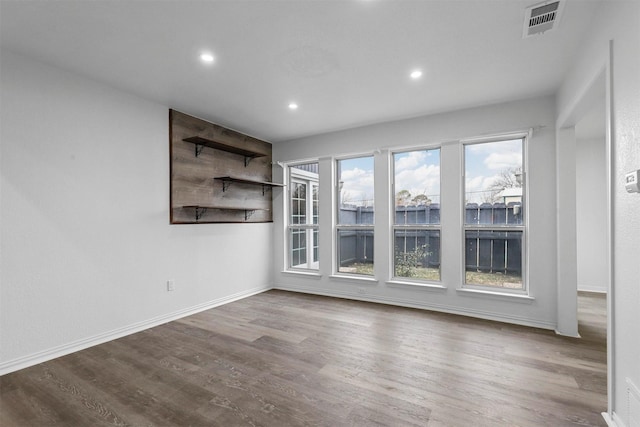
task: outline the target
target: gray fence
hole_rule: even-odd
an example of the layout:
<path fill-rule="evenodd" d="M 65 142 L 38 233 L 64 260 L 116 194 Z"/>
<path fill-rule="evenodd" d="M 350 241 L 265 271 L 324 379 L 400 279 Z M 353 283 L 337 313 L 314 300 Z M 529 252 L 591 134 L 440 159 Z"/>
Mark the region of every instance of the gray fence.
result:
<path fill-rule="evenodd" d="M 473 230 L 465 233 L 466 270 L 492 272 L 521 273 L 522 231 Z M 522 225 L 522 204 L 517 202 L 506 205 L 502 203 L 466 204 L 465 221 L 467 225 Z M 426 255 L 423 262 L 423 267 L 440 267 L 440 234 L 438 230 L 397 230 L 394 237 L 395 247 L 404 252 L 411 252 L 419 248 L 424 248 Z M 366 230 L 340 230 L 339 246 L 340 265 L 345 266 L 355 263 L 373 262 L 373 232 Z M 408 225 L 415 224 L 440 224 L 440 206 L 436 204 L 413 206 L 397 206 L 395 213 L 396 224 Z M 339 214 L 339 224 L 346 225 L 373 224 L 373 207 L 349 207 L 341 207 Z"/>

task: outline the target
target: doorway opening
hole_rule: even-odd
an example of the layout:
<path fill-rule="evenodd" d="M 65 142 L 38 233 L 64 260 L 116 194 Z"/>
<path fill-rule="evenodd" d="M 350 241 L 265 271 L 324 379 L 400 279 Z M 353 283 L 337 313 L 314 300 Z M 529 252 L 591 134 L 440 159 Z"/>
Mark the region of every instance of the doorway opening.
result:
<path fill-rule="evenodd" d="M 612 219 L 611 176 L 612 166 L 610 120 L 610 103 L 608 87 L 609 70 L 607 66 L 596 76 L 576 105 L 572 113 L 562 126 L 574 128 L 575 142 L 575 211 L 577 310 L 579 335 L 584 339 L 596 343 L 602 352 L 598 356 L 604 368 L 594 376 L 593 390 L 607 396 L 607 408 L 611 407 L 611 395 L 610 360 L 613 336 L 611 321 L 612 307 L 610 300 L 613 291 L 612 274 Z"/>

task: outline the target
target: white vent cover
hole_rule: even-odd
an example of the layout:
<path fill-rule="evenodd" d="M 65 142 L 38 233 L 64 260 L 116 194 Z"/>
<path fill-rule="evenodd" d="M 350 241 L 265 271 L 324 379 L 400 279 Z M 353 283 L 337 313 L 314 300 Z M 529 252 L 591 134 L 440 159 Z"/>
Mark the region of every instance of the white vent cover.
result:
<path fill-rule="evenodd" d="M 559 0 L 547 1 L 543 3 L 537 4 L 526 9 L 525 14 L 525 19 L 523 31 L 523 38 L 534 36 L 556 28 L 560 18 L 560 15 L 563 9 L 564 2 Z"/>

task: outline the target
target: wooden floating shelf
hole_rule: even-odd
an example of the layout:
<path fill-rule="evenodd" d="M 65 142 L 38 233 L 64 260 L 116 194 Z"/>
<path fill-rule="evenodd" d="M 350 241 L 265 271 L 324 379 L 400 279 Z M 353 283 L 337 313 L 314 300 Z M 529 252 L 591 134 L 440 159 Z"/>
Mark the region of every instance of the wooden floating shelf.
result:
<path fill-rule="evenodd" d="M 273 188 L 285 186 L 273 182 L 272 147 L 270 143 L 171 109 L 169 113 L 170 155 L 170 223 L 175 224 L 234 223 L 262 223 L 273 222 Z"/>
<path fill-rule="evenodd" d="M 255 211 L 260 210 L 268 210 L 270 209 L 254 208 L 243 208 L 225 207 L 213 206 L 191 205 L 182 206 L 183 209 L 195 209 L 195 218 L 196 222 L 210 209 L 226 211 L 244 211 L 245 215 L 245 222 L 252 216 Z"/>
<path fill-rule="evenodd" d="M 286 185 L 277 183 L 260 181 L 251 180 L 247 179 L 228 176 L 222 177 L 214 177 L 214 180 L 221 180 L 223 183 L 223 193 L 227 190 L 231 183 L 237 183 L 253 185 L 261 185 L 263 188 L 263 196 L 265 192 L 265 188 L 278 187 L 283 187 Z"/>
<path fill-rule="evenodd" d="M 198 157 L 202 150 L 203 146 L 228 152 L 244 156 L 245 158 L 245 168 L 251 159 L 259 157 L 263 157 L 267 156 L 264 154 L 230 145 L 221 142 L 197 136 L 194 137 L 184 138 L 183 141 L 195 144 L 195 156 Z"/>

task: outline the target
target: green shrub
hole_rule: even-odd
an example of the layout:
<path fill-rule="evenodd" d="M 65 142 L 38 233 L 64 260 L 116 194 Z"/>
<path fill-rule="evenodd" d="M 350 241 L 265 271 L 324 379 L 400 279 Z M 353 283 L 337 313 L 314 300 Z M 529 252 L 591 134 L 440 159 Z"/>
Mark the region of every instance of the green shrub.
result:
<path fill-rule="evenodd" d="M 413 251 L 401 251 L 396 248 L 395 255 L 395 276 L 402 277 L 417 277 L 417 269 L 422 267 L 425 257 L 432 253 L 427 252 L 428 245 L 425 244 L 415 248 Z"/>

